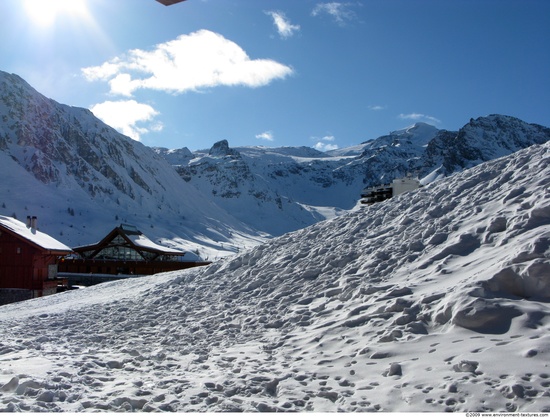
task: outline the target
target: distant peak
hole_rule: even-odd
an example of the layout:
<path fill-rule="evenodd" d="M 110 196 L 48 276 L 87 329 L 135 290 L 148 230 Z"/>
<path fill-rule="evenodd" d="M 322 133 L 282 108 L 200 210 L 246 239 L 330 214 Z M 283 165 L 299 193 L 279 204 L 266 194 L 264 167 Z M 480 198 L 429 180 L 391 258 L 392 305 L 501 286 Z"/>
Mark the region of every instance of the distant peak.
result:
<path fill-rule="evenodd" d="M 229 145 L 228 141 L 224 139 L 215 143 L 211 148 L 208 155 L 215 156 L 239 155 L 238 154 L 238 152 L 230 148 Z"/>
<path fill-rule="evenodd" d="M 419 145 L 425 145 L 432 139 L 436 136 L 439 131 L 439 129 L 432 125 L 422 122 L 416 122 L 416 123 L 408 127 L 398 130 L 391 132 L 388 138 L 392 140 L 400 139 L 412 141 Z"/>
<path fill-rule="evenodd" d="M 470 121 L 474 120 L 476 121 L 491 120 L 489 121 L 500 120 L 508 120 L 524 122 L 519 119 L 512 116 L 505 115 L 501 114 L 490 114 L 486 116 L 482 116 L 475 119 L 471 119 Z"/>
<path fill-rule="evenodd" d="M 407 129 L 410 130 L 421 130 L 419 129 L 426 130 L 431 130 L 436 131 L 439 129 L 433 125 L 423 122 L 417 122 L 415 123 Z"/>
<path fill-rule="evenodd" d="M 433 125 L 423 122 L 417 122 L 413 124 L 412 127 L 423 127 L 427 126 L 429 127 L 433 127 Z"/>
<path fill-rule="evenodd" d="M 12 83 L 15 84 L 24 85 L 26 88 L 34 90 L 27 81 L 20 77 L 19 75 L 12 73 L 11 74 L 3 71 L 0 71 L 0 80 L 8 80 Z"/>
<path fill-rule="evenodd" d="M 465 127 L 471 126 L 474 127 L 478 126 L 499 125 L 503 124 L 510 125 L 510 124 L 517 125 L 528 125 L 528 123 L 521 120 L 515 117 L 506 115 L 498 114 L 489 114 L 489 115 L 476 118 L 471 118 L 469 122 Z"/>

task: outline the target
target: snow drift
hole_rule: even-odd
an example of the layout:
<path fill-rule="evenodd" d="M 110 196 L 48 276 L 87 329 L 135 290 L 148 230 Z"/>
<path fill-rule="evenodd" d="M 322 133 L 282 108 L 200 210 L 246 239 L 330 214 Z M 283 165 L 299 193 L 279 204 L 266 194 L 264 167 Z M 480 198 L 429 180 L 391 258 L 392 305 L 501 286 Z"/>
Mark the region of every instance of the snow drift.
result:
<path fill-rule="evenodd" d="M 275 239 L 246 253 L 197 269 L 111 283 L 26 302 L 0 307 L 0 411 L 491 411 L 550 411 L 550 306 L 550 145 L 539 145 L 473 168 L 427 187 Z"/>

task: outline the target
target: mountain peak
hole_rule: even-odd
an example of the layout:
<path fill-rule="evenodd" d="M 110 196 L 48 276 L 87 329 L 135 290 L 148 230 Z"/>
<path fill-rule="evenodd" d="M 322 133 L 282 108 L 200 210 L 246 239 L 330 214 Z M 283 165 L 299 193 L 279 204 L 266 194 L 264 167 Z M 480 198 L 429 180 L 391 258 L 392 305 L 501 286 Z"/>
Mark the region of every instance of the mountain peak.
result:
<path fill-rule="evenodd" d="M 392 135 L 398 134 L 396 135 L 404 136 L 411 140 L 415 142 L 426 142 L 432 139 L 439 131 L 439 129 L 432 125 L 422 122 L 416 122 L 416 123 L 406 128 L 396 131 L 392 132 Z"/>
<path fill-rule="evenodd" d="M 222 157 L 232 155 L 240 155 L 237 151 L 230 148 L 229 145 L 228 141 L 225 139 L 215 143 L 211 148 L 209 152 L 210 157 L 211 156 L 218 157 Z"/>

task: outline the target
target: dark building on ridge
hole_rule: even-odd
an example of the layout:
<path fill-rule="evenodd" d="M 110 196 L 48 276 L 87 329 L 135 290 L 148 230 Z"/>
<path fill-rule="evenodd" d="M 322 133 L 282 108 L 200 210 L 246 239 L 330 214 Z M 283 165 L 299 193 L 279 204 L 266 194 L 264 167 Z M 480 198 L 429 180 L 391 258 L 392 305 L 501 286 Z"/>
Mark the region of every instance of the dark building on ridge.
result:
<path fill-rule="evenodd" d="M 422 187 L 420 181 L 409 174 L 404 178 L 395 179 L 391 184 L 387 184 L 374 187 L 370 187 L 363 190 L 361 194 L 361 198 L 360 202 L 363 204 L 369 205 L 386 200 L 399 195 L 408 191 L 414 190 Z"/>

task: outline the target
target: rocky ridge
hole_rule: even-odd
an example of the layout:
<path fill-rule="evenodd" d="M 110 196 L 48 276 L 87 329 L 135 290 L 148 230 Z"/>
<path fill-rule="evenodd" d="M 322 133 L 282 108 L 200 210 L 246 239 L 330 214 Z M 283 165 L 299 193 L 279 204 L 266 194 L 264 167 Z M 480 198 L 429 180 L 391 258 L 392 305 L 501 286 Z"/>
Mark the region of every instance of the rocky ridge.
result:
<path fill-rule="evenodd" d="M 230 147 L 227 139 L 216 143 L 210 150 L 184 153 L 183 158 L 172 158 L 178 150 L 155 149 L 161 155 L 168 157 L 182 178 L 204 194 L 210 196 L 219 205 L 255 227 L 277 235 L 315 223 L 319 220 L 354 207 L 363 188 L 386 183 L 410 173 L 423 179 L 424 184 L 499 157 L 510 154 L 534 144 L 541 144 L 550 140 L 550 129 L 539 125 L 526 123 L 516 118 L 500 115 L 492 115 L 471 120 L 457 132 L 440 130 L 423 122 L 364 143 L 359 146 L 324 153 L 310 148 Z M 258 209 L 252 218 L 248 212 L 238 212 L 239 205 Z M 276 222 L 283 217 L 285 222 Z"/>

